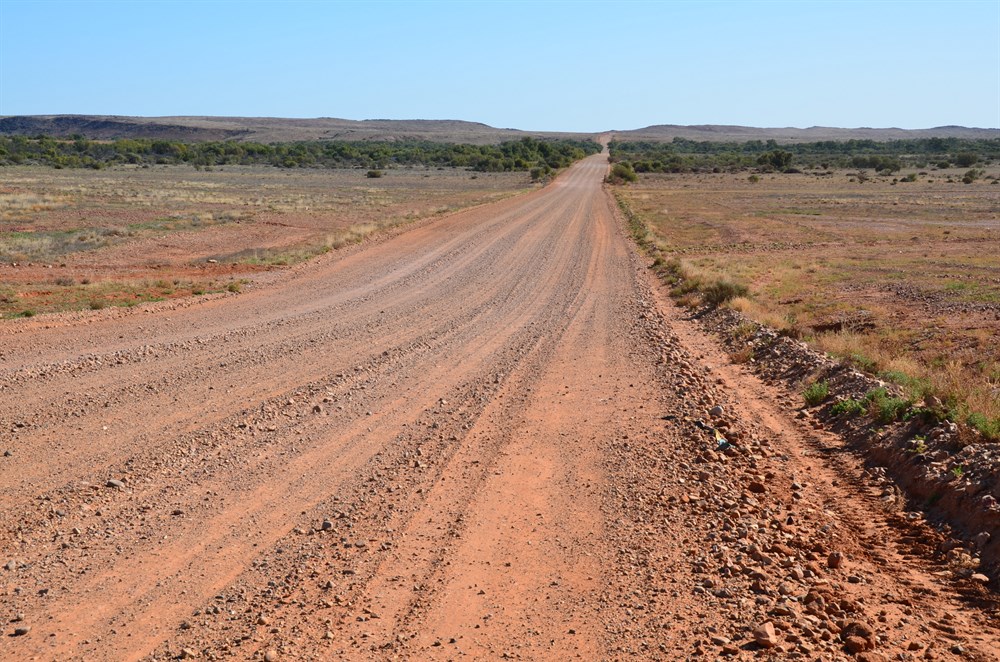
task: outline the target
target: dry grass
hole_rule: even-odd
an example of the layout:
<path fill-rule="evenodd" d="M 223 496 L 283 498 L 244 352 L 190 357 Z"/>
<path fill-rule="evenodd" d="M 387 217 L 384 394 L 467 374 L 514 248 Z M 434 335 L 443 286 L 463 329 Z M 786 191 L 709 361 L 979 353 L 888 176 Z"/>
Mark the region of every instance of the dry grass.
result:
<path fill-rule="evenodd" d="M 126 301 L 175 296 L 147 286 L 147 282 L 179 279 L 199 283 L 187 291 L 225 288 L 228 279 L 291 264 L 362 241 L 371 234 L 402 224 L 505 198 L 532 187 L 527 173 L 472 173 L 461 170 L 409 169 L 389 170 L 378 180 L 367 179 L 363 170 L 287 170 L 264 167 L 227 167 L 204 171 L 182 166 L 159 166 L 148 168 L 129 167 L 107 170 L 59 170 L 35 167 L 5 167 L 0 197 L 0 316 L 88 307 L 94 302 L 117 306 Z M 54 279 L 74 281 L 79 292 L 72 296 L 67 286 L 50 287 Z M 110 286 L 117 283 L 134 295 L 130 300 Z M 103 290 L 81 282 L 109 284 Z"/>
<path fill-rule="evenodd" d="M 842 171 L 831 176 L 799 175 L 764 175 L 756 185 L 740 175 L 649 175 L 621 194 L 665 259 L 677 261 L 684 272 L 703 281 L 725 279 L 749 285 L 750 296 L 729 303 L 757 321 L 791 334 L 905 386 L 915 396 L 936 392 L 961 418 L 977 411 L 996 421 L 1000 415 L 1000 252 L 1000 187 L 985 178 L 966 186 L 957 171 L 931 171 L 906 184 L 878 176 L 861 185 Z M 987 175 L 1000 175 L 1000 169 L 989 168 Z"/>

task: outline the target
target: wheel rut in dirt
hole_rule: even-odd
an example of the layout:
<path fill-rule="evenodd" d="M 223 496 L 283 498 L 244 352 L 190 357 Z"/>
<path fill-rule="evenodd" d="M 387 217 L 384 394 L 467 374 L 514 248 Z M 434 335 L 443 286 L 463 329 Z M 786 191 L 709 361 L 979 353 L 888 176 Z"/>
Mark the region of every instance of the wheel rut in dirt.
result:
<path fill-rule="evenodd" d="M 986 660 L 997 641 L 993 614 L 937 590 L 933 575 L 912 559 L 861 552 L 874 540 L 914 549 L 836 462 L 818 457 L 790 460 L 809 445 L 802 429 L 771 403 L 745 396 L 759 386 L 725 374 L 717 384 L 704 372 L 703 338 L 686 329 L 649 283 L 602 187 L 606 158 L 585 159 L 540 191 L 426 223 L 350 254 L 325 256 L 238 295 L 81 316 L 28 319 L 0 329 L 0 440 L 11 453 L 0 459 L 0 595 L 7 627 L 0 648 L 5 659 L 454 659 L 674 659 L 720 655 L 753 657 L 763 651 L 842 656 L 850 645 L 865 654 L 963 651 Z M 718 451 L 692 423 L 723 403 L 734 448 Z M 754 643 L 754 629 L 767 620 L 777 627 L 773 644 Z M 843 569 L 827 566 L 832 550 L 849 558 Z M 916 608 L 935 615 L 930 629 L 913 616 Z"/>

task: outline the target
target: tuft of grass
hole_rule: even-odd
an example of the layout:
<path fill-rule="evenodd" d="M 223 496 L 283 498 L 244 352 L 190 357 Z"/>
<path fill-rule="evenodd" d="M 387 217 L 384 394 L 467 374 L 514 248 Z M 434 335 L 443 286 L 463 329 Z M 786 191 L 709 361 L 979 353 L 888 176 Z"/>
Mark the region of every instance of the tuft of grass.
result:
<path fill-rule="evenodd" d="M 803 393 L 803 397 L 806 404 L 811 407 L 817 406 L 826 400 L 829 395 L 829 384 L 825 381 L 818 381 L 807 387 Z"/>
<path fill-rule="evenodd" d="M 832 409 L 832 413 L 835 415 L 840 415 L 845 414 L 853 417 L 858 416 L 866 412 L 866 406 L 863 402 L 853 399 L 845 399 L 835 404 Z"/>
<path fill-rule="evenodd" d="M 726 280 L 718 280 L 703 288 L 702 292 L 705 302 L 712 307 L 717 307 L 738 297 L 744 297 L 748 295 L 749 291 L 746 286 Z"/>
<path fill-rule="evenodd" d="M 232 293 L 237 293 L 241 292 L 241 283 L 237 281 L 233 281 L 228 284 L 226 290 Z"/>
<path fill-rule="evenodd" d="M 988 438 L 992 440 L 1000 439 L 1000 417 L 991 419 L 979 412 L 971 412 L 966 417 L 966 423 L 971 427 L 975 429 Z"/>
<path fill-rule="evenodd" d="M 913 404 L 910 400 L 889 395 L 887 389 L 879 387 L 870 391 L 865 395 L 865 400 L 868 405 L 868 412 L 879 424 L 887 424 L 902 418 Z"/>

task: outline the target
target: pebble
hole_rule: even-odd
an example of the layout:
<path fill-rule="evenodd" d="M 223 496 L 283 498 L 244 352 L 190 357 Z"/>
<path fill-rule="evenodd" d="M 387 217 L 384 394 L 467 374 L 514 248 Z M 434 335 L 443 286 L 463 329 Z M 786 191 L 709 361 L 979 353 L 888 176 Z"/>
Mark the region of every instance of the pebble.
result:
<path fill-rule="evenodd" d="M 123 481 L 115 479 L 109 479 L 106 483 L 107 488 L 108 487 L 122 489 L 125 487 L 125 483 Z"/>
<path fill-rule="evenodd" d="M 842 567 L 844 562 L 844 555 L 840 552 L 836 551 L 831 553 L 828 557 L 827 562 L 828 567 L 832 569 L 837 569 Z"/>
<path fill-rule="evenodd" d="M 277 662 L 279 658 L 277 651 L 272 649 L 265 652 L 264 657 L 264 662 Z"/>
<path fill-rule="evenodd" d="M 720 405 L 716 405 L 710 409 L 709 414 L 712 418 L 718 419 L 724 416 L 725 412 L 724 408 Z"/>
<path fill-rule="evenodd" d="M 20 626 L 14 629 L 13 636 L 23 636 L 28 634 L 31 630 L 31 626 Z"/>

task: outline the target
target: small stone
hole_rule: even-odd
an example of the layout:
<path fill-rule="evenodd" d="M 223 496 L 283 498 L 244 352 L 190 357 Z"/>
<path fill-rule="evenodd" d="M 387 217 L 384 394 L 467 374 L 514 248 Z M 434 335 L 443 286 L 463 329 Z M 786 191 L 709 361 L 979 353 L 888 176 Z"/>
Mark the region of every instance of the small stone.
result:
<path fill-rule="evenodd" d="M 716 419 L 720 418 L 724 416 L 725 412 L 724 408 L 720 405 L 716 405 L 710 409 L 709 414 L 712 418 Z"/>
<path fill-rule="evenodd" d="M 270 620 L 265 616 L 264 615 L 260 615 L 257 619 L 256 621 L 257 625 L 266 625 L 270 624 Z"/>
<path fill-rule="evenodd" d="M 6 457 L 10 457 L 13 455 L 12 451 L 8 450 L 5 450 L 3 454 L 5 458 Z"/>
<path fill-rule="evenodd" d="M 836 551 L 831 553 L 828 557 L 827 562 L 828 567 L 832 569 L 837 569 L 842 567 L 844 562 L 844 555 L 840 552 Z"/>
<path fill-rule="evenodd" d="M 773 623 L 769 621 L 759 626 L 754 630 L 752 635 L 755 642 L 761 647 L 771 649 L 779 644 L 775 631 Z"/>
<path fill-rule="evenodd" d="M 277 662 L 279 659 L 278 652 L 272 649 L 265 652 L 264 657 L 264 662 Z"/>
<path fill-rule="evenodd" d="M 24 625 L 26 626 L 20 626 L 14 629 L 13 636 L 23 636 L 28 634 L 31 630 L 31 626 Z"/>
<path fill-rule="evenodd" d="M 10 560 L 4 565 L 5 569 L 9 571 L 13 571 L 15 570 L 17 566 L 15 561 L 14 560 Z"/>
<path fill-rule="evenodd" d="M 181 650 L 180 659 L 193 659 L 198 657 L 198 653 L 190 648 L 185 648 Z"/>
<path fill-rule="evenodd" d="M 314 405 L 312 409 L 313 413 L 322 413 L 322 409 L 321 405 L 317 404 L 315 405 Z"/>
<path fill-rule="evenodd" d="M 753 481 L 748 486 L 748 490 L 753 493 L 762 494 L 766 492 L 766 488 L 763 483 L 757 481 Z"/>
<path fill-rule="evenodd" d="M 125 483 L 123 481 L 115 479 L 109 479 L 106 483 L 106 487 L 122 489 L 125 487 Z"/>
<path fill-rule="evenodd" d="M 321 525 L 321 530 L 326 531 L 331 530 L 333 527 L 333 522 L 328 519 L 324 519 Z"/>
<path fill-rule="evenodd" d="M 984 574 L 978 573 L 973 573 L 970 578 L 972 581 L 987 584 L 990 582 L 990 578 Z"/>

